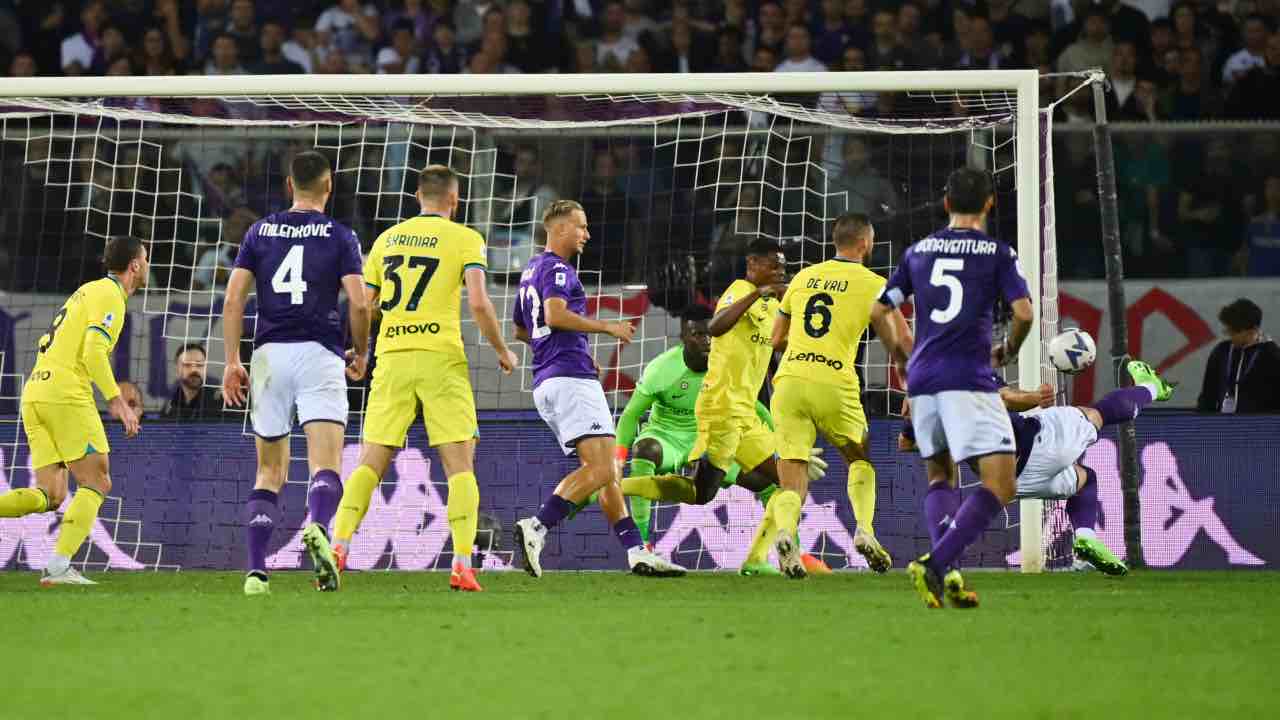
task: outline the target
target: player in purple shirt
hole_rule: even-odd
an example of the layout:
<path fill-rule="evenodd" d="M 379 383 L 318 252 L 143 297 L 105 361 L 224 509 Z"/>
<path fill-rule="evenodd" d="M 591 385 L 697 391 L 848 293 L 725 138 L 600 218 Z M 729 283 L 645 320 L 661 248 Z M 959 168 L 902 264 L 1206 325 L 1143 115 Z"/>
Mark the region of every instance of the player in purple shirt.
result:
<path fill-rule="evenodd" d="M 906 374 L 913 426 L 931 483 L 945 480 L 953 461 L 976 460 L 983 485 L 961 504 L 953 524 L 927 554 L 909 564 L 908 572 L 928 607 L 941 607 L 945 595 L 957 607 L 976 607 L 977 596 L 964 588 L 963 578 L 952 564 L 1015 495 L 1015 438 L 991 371 L 1014 358 L 1031 328 L 1033 309 L 1013 248 L 985 234 L 986 218 L 995 201 L 989 174 L 963 167 L 949 176 L 944 204 L 950 217 L 949 225 L 908 248 L 872 313 L 882 316 L 914 295 L 916 335 Z M 1002 298 L 1012 309 L 1013 321 L 1009 338 L 993 351 L 991 336 L 995 303 Z"/>
<path fill-rule="evenodd" d="M 577 454 L 582 466 L 564 478 L 534 516 L 517 521 L 515 528 L 516 545 L 525 553 L 524 569 L 536 578 L 542 575 L 540 556 L 547 532 L 563 520 L 581 503 L 599 489 L 601 507 L 625 549 L 632 573 L 649 576 L 681 576 L 686 571 L 644 548 L 638 528 L 628 513 L 614 463 L 615 434 L 612 413 L 602 388 L 586 338 L 587 333 L 605 333 L 629 344 L 635 331 L 629 322 L 606 322 L 586 317 L 586 293 L 570 260 L 583 249 L 589 237 L 585 212 L 579 203 L 562 199 L 550 205 L 542 217 L 547 236 L 546 251 L 533 257 L 523 273 L 513 314 L 516 337 L 533 347 L 534 401 L 541 417 L 551 427 L 566 455 Z"/>
<path fill-rule="evenodd" d="M 255 485 L 246 505 L 249 562 L 245 594 L 269 593 L 265 559 L 272 532 L 281 519 L 277 496 L 287 478 L 290 453 L 289 437 L 295 413 L 306 435 L 311 482 L 307 495 L 311 520 L 302 534 L 321 590 L 337 590 L 339 577 L 326 530 L 343 493 L 339 474 L 348 409 L 346 377 L 357 380 L 364 376 L 368 344 L 369 308 L 363 288 L 361 251 L 355 234 L 323 213 L 333 187 L 328 159 L 315 151 L 299 153 L 291 163 L 288 185 L 294 199 L 293 207 L 258 220 L 245 234 L 227 287 L 223 319 L 226 364 L 222 391 L 230 406 L 244 403 L 250 376 L 239 356 L 246 298 L 251 287 L 255 288 L 258 308 L 252 360 L 251 419 L 256 439 L 258 466 Z M 347 369 L 338 304 L 340 290 L 346 290 L 352 341 L 351 364 Z"/>

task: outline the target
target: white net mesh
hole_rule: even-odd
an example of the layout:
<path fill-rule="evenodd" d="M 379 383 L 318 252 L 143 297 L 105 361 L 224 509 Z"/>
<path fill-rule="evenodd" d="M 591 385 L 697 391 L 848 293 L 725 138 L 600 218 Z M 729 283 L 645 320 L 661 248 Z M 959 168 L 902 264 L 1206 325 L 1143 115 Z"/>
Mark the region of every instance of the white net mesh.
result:
<path fill-rule="evenodd" d="M 1012 242 L 1017 235 L 1015 97 L 1012 91 L 956 92 L 854 92 L 788 97 L 728 93 L 564 96 L 295 96 L 95 99 L 9 98 L 0 107 L 6 209 L 29 244 L 7 256 L 5 313 L 27 312 L 6 371 L 24 374 L 34 360 L 31 338 L 76 285 L 97 273 L 102 244 L 110 234 L 133 233 L 149 242 L 154 272 L 117 352 L 117 374 L 140 381 L 148 408 L 160 409 L 173 394 L 173 356 L 188 343 L 202 344 L 209 352 L 205 388 L 214 389 L 221 374 L 221 296 L 241 235 L 260 215 L 289 206 L 282 181 L 293 153 L 314 148 L 330 156 L 336 173 L 330 215 L 356 230 L 366 249 L 380 231 L 419 211 L 413 195 L 417 170 L 428 163 L 447 163 L 462 175 L 460 219 L 487 238 L 491 295 L 501 318 L 510 317 L 520 269 L 541 244 L 539 216 L 550 200 L 570 196 L 586 205 L 593 239 L 578 263 L 594 315 L 636 320 L 636 341 L 625 348 L 598 334 L 591 340 L 610 400 L 620 410 L 646 362 L 678 341 L 679 313 L 690 304 L 709 304 L 743 269 L 742 249 L 756 235 L 781 242 L 791 271 L 832 256 L 829 227 L 843 211 L 865 212 L 877 226 L 877 241 L 867 264 L 887 276 L 903 247 L 943 224 L 940 197 L 947 173 L 965 163 L 987 168 L 996 176 L 999 200 L 991 231 Z M 721 495 L 729 510 L 702 509 L 692 521 L 677 508 L 658 509 L 655 530 L 690 521 L 702 531 L 669 549 L 693 567 L 724 564 L 715 539 L 742 548 L 761 511 L 752 498 L 736 490 Z M 478 408 L 498 413 L 532 408 L 529 373 L 503 377 L 465 312 L 463 330 Z M 865 406 L 872 415 L 897 415 L 902 394 L 877 344 L 866 340 L 861 365 Z M 1051 192 L 1042 206 L 1042 341 L 1057 327 Z M 804 540 L 843 566 L 850 547 L 833 524 L 815 527 Z M 843 488 L 815 492 L 814 506 L 835 508 Z M 1043 188 L 1052 185 L 1047 126 L 1042 141 Z M 365 385 L 351 387 L 351 409 L 362 415 Z M 348 443 L 357 443 L 362 423 L 348 424 Z M 918 544 L 920 533 L 903 528 L 901 541 Z M 303 445 L 294 443 L 295 465 L 303 466 Z M 228 418 L 218 407 L 206 416 Z M 244 425 L 243 412 L 228 417 Z"/>

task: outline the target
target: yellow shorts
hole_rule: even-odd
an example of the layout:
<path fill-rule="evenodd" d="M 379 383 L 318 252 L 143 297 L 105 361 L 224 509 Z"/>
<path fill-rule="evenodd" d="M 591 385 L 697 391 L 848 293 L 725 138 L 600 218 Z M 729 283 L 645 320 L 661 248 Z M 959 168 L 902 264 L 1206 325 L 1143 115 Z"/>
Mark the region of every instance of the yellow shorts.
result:
<path fill-rule="evenodd" d="M 858 392 L 855 387 L 812 382 L 789 376 L 776 380 L 771 409 L 776 428 L 779 458 L 790 460 L 808 460 L 819 431 L 833 445 L 840 447 L 853 443 L 865 443 L 868 427 Z"/>
<path fill-rule="evenodd" d="M 697 460 L 705 453 L 714 466 L 727 472 L 735 460 L 744 474 L 753 470 L 775 453 L 776 445 L 774 434 L 754 412 L 749 417 L 721 415 L 710 412 L 704 412 L 698 417 L 696 441 L 688 459 L 690 463 Z"/>
<path fill-rule="evenodd" d="M 430 447 L 468 440 L 477 436 L 477 416 L 465 358 L 451 357 L 437 352 L 416 350 L 402 350 L 379 356 L 372 378 L 363 425 L 363 441 L 393 447 L 404 447 L 409 429 L 421 409 Z"/>
<path fill-rule="evenodd" d="M 107 454 L 110 450 L 101 418 L 94 404 L 56 404 L 37 401 L 22 401 L 21 406 L 21 420 L 28 441 L 32 468 L 39 468 L 55 464 L 73 462 L 93 453 Z"/>

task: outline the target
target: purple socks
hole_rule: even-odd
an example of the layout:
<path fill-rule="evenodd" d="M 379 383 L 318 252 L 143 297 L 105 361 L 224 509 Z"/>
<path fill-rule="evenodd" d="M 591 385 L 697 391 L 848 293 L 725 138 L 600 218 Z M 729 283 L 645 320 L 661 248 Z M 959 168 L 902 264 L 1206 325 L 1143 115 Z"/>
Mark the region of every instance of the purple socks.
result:
<path fill-rule="evenodd" d="M 930 484 L 924 500 L 924 512 L 930 538 L 931 547 L 937 545 L 946 531 L 954 521 L 962 499 L 959 489 L 951 487 L 944 482 Z"/>
<path fill-rule="evenodd" d="M 1145 387 L 1134 387 L 1117 389 L 1107 394 L 1092 407 L 1101 414 L 1104 425 L 1118 424 L 1130 421 L 1136 418 L 1141 409 L 1152 403 L 1154 399 L 1150 390 Z"/>
<path fill-rule="evenodd" d="M 543 504 L 536 515 L 536 519 L 544 528 L 549 530 L 557 525 L 574 510 L 574 504 L 557 495 L 553 494 Z"/>
<path fill-rule="evenodd" d="M 1099 506 L 1097 491 L 1097 477 L 1094 470 L 1086 466 L 1082 466 L 1086 475 L 1086 481 L 1082 488 L 1066 501 L 1066 510 L 1073 528 L 1077 530 L 1084 528 L 1095 529 L 1097 522 Z"/>
<path fill-rule="evenodd" d="M 312 521 L 320 525 L 326 532 L 339 504 L 343 492 L 342 483 L 337 473 L 331 470 L 320 470 L 313 477 L 308 492 L 307 500 L 309 512 Z"/>
<path fill-rule="evenodd" d="M 954 526 L 947 530 L 931 551 L 928 564 L 941 577 L 953 565 L 966 547 L 975 541 L 988 526 L 991 520 L 1002 508 L 1002 504 L 996 496 L 984 487 L 979 487 L 962 503 L 956 515 Z"/>
<path fill-rule="evenodd" d="M 613 525 L 613 530 L 620 542 L 626 550 L 642 546 L 643 543 L 637 526 L 632 518 L 628 516 L 623 518 Z"/>
<path fill-rule="evenodd" d="M 253 489 L 250 494 L 245 509 L 245 518 L 248 540 L 248 571 L 266 575 L 265 559 L 273 531 L 280 518 L 277 493 L 263 489 Z"/>

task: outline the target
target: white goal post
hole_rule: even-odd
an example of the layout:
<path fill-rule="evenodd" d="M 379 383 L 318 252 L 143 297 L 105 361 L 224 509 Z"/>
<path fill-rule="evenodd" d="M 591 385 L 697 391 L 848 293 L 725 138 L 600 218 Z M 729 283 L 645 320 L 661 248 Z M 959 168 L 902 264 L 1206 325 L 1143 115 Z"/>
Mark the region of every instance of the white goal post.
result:
<path fill-rule="evenodd" d="M 1043 318 L 1042 261 L 1057 257 L 1043 248 L 1042 220 L 1042 184 L 1052 179 L 1042 166 L 1042 115 L 1039 105 L 1039 74 L 1033 70 L 977 70 L 963 71 L 692 74 L 496 75 L 358 75 L 9 78 L 0 87 L 0 111 L 31 107 L 73 113 L 90 98 L 208 98 L 268 101 L 272 108 L 315 108 L 314 104 L 290 105 L 319 99 L 321 110 L 376 120 L 405 121 L 405 114 L 382 113 L 379 98 L 394 99 L 412 111 L 414 100 L 445 96 L 563 96 L 592 99 L 627 98 L 643 102 L 652 97 L 664 101 L 747 97 L 757 100 L 775 95 L 834 93 L 903 93 L 945 106 L 949 103 L 983 108 L 986 97 L 1000 97 L 999 110 L 1012 112 L 1017 247 L 1037 318 Z M 1041 500 L 1020 501 L 1020 547 L 1022 572 L 1042 572 L 1045 558 Z M 1042 381 L 1042 322 L 1035 322 L 1019 356 L 1017 381 L 1022 388 L 1036 388 Z M 881 118 L 878 131 L 896 133 L 943 132 L 926 121 L 904 122 Z M 549 128 L 586 124 L 590 121 L 511 119 L 510 126 Z M 797 120 L 820 123 L 822 118 L 806 114 L 796 106 L 776 104 L 766 110 Z M 340 121 L 267 117 L 252 124 L 286 126 Z M 471 115 L 453 112 L 431 123 L 465 125 Z M 121 109 L 121 115 L 144 121 L 153 119 L 148 109 Z M 203 120 L 193 116 L 187 121 L 199 125 Z M 1056 282 L 1047 289 L 1056 294 Z"/>

